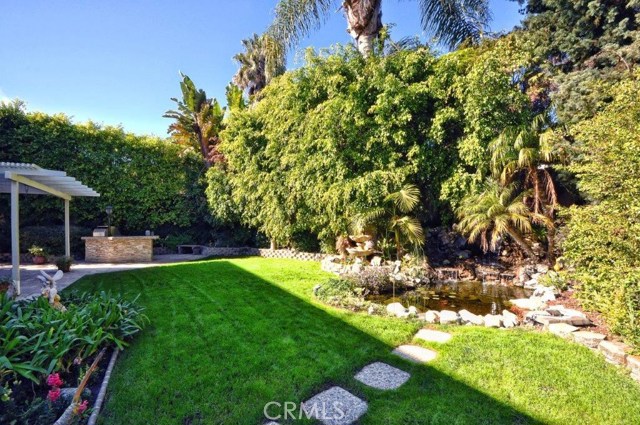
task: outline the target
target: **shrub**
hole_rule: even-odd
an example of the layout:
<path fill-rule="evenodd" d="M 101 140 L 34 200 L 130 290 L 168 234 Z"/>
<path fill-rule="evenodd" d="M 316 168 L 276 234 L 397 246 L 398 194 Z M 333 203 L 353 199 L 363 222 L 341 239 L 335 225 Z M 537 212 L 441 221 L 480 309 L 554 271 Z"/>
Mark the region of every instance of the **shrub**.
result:
<path fill-rule="evenodd" d="M 48 390 L 45 377 L 55 371 L 59 371 L 64 381 L 73 386 L 92 357 L 103 347 L 126 347 L 132 337 L 142 330 L 148 320 L 143 313 L 143 309 L 135 300 L 131 301 L 102 292 L 98 295 L 88 294 L 79 295 L 73 293 L 66 298 L 66 312 L 52 308 L 46 299 L 39 298 L 31 302 L 15 301 L 0 293 L 0 393 L 0 423 L 13 423 L 19 419 L 24 423 L 39 423 L 34 417 L 44 414 L 41 407 Z"/>
<path fill-rule="evenodd" d="M 353 276 L 353 278 L 357 287 L 362 288 L 365 294 L 378 294 L 389 291 L 392 287 L 392 283 L 389 269 L 385 267 L 365 267 L 361 272 Z"/>
<path fill-rule="evenodd" d="M 323 302 L 333 306 L 347 308 L 355 311 L 359 311 L 367 308 L 369 304 L 364 298 L 362 291 L 353 280 L 341 278 L 330 278 L 316 288 L 315 293 L 316 297 Z"/>
<path fill-rule="evenodd" d="M 640 88 L 640 73 L 636 72 L 635 76 L 620 84 L 614 93 L 614 101 L 593 119 L 583 122 L 573 130 L 578 144 L 580 159 L 569 168 L 577 175 L 579 188 L 592 203 L 586 206 L 574 206 L 564 213 L 569 217 L 567 237 L 563 243 L 564 255 L 574 270 L 571 276 L 579 282 L 577 294 L 586 307 L 602 312 L 612 330 L 640 348 L 640 237 L 640 181 L 637 177 L 640 173 L 640 104 L 637 99 Z"/>
<path fill-rule="evenodd" d="M 20 229 L 20 243 L 22 247 L 28 247 L 35 245 L 42 247 L 45 251 L 54 255 L 62 255 L 65 251 L 65 247 L 64 226 L 26 226 Z M 92 234 L 91 229 L 79 226 L 70 226 L 70 233 L 71 239 L 70 243 L 71 247 L 71 252 L 76 255 L 80 255 L 84 253 L 84 244 L 80 237 L 84 236 L 88 236 Z"/>
<path fill-rule="evenodd" d="M 73 260 L 71 257 L 65 256 L 61 256 L 63 257 L 58 257 L 55 262 L 56 265 L 58 269 L 66 273 L 70 271 Z"/>

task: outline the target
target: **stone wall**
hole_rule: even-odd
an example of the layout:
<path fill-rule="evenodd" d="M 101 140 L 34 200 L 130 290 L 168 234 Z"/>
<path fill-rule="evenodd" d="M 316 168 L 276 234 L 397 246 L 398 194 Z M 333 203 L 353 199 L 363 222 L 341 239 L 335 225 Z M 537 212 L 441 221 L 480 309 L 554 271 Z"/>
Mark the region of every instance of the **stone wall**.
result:
<path fill-rule="evenodd" d="M 207 256 L 218 257 L 251 256 L 259 256 L 267 258 L 281 258 L 302 260 L 321 261 L 325 256 L 326 254 L 302 252 L 286 249 L 279 249 L 275 250 L 267 249 L 262 249 L 247 247 L 203 247 L 203 255 Z"/>
<path fill-rule="evenodd" d="M 122 263 L 149 262 L 153 260 L 153 240 L 159 238 L 156 236 L 127 236 L 123 237 L 84 237 L 81 239 L 85 241 L 85 261 L 97 263 Z"/>

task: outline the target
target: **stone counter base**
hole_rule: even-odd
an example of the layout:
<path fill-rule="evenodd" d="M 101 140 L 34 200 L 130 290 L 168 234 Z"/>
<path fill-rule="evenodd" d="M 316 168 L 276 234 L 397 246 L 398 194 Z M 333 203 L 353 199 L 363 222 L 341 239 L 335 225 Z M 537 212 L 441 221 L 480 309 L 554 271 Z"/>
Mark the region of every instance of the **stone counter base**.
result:
<path fill-rule="evenodd" d="M 156 236 L 148 236 L 128 237 L 85 237 L 81 238 L 85 241 L 85 261 L 97 263 L 126 263 L 149 262 L 153 261 L 153 240 L 159 238 Z"/>

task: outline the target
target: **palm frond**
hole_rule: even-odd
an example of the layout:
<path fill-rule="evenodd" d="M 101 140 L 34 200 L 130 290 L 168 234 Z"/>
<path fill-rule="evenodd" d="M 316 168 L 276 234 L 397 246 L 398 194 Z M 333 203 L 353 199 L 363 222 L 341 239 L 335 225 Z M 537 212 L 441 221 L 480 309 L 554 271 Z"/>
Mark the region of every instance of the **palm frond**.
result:
<path fill-rule="evenodd" d="M 280 43 L 285 49 L 289 49 L 295 45 L 312 31 L 318 28 L 326 20 L 327 16 L 336 3 L 334 0 L 280 0 L 276 6 L 274 20 L 267 31 L 267 33 Z"/>
<path fill-rule="evenodd" d="M 408 184 L 398 191 L 390 194 L 384 199 L 387 201 L 393 202 L 398 209 L 399 210 L 404 213 L 407 213 L 411 211 L 419 204 L 420 194 L 420 190 L 414 185 Z"/>
<path fill-rule="evenodd" d="M 480 40 L 487 23 L 491 19 L 487 0 L 420 0 L 421 19 L 424 30 L 431 32 L 443 43 L 452 49 L 465 41 L 469 40 L 476 42 Z"/>

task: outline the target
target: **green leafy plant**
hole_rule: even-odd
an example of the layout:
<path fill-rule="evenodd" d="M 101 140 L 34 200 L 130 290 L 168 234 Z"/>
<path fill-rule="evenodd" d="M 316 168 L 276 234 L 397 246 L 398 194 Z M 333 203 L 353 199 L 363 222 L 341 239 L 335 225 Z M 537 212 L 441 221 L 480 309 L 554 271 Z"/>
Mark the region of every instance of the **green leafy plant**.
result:
<path fill-rule="evenodd" d="M 73 263 L 73 258 L 68 256 L 61 256 L 63 257 L 58 257 L 55 262 L 55 263 L 59 270 L 60 270 L 66 273 L 70 271 L 72 263 Z"/>
<path fill-rule="evenodd" d="M 45 250 L 41 247 L 36 245 L 32 245 L 28 250 L 28 251 L 32 256 L 37 257 L 42 257 L 46 256 Z"/>

